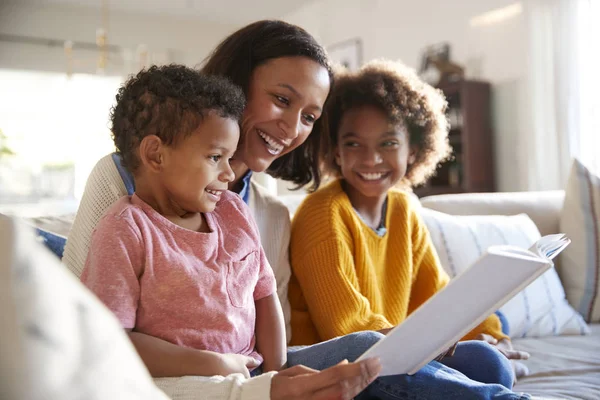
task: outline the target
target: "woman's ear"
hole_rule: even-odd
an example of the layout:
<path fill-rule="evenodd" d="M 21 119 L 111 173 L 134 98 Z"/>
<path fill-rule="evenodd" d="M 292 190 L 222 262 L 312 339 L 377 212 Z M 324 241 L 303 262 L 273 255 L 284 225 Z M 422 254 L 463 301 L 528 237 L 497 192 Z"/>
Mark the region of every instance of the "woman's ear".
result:
<path fill-rule="evenodd" d="M 164 154 L 163 154 L 165 147 L 159 137 L 155 135 L 148 135 L 142 139 L 139 148 L 139 156 L 141 164 L 147 169 L 152 172 L 160 172 L 163 166 L 164 160 Z"/>

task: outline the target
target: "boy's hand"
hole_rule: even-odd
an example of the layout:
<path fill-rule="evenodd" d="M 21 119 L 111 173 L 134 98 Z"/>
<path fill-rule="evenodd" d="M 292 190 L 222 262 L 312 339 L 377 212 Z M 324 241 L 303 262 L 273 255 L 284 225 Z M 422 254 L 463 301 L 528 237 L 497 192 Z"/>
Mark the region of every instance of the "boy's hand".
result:
<path fill-rule="evenodd" d="M 227 353 L 229 354 L 220 354 L 216 363 L 214 373 L 216 375 L 227 376 L 234 373 L 239 373 L 243 374 L 245 378 L 250 378 L 250 374 L 249 370 L 257 367 L 261 364 L 259 361 L 251 357 L 237 354 Z"/>

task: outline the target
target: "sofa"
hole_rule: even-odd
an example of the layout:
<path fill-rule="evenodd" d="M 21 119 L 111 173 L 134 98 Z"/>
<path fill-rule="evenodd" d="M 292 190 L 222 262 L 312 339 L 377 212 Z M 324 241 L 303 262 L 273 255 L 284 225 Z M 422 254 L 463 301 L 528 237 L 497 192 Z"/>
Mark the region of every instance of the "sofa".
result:
<path fill-rule="evenodd" d="M 523 363 L 529 371 L 528 375 L 519 379 L 515 387 L 516 391 L 530 393 L 534 399 L 600 399 L 600 324 L 584 324 L 577 313 L 578 318 L 574 326 L 580 328 L 569 330 L 569 323 L 564 324 L 566 330 L 546 333 L 534 330 L 532 335 L 520 334 L 512 338 L 516 349 L 530 352 L 531 358 Z M 458 194 L 432 196 L 414 200 L 420 205 L 422 215 L 431 231 L 433 241 L 442 261 L 447 253 L 452 250 L 456 256 L 466 253 L 466 244 L 461 242 L 461 235 L 454 235 L 454 245 L 450 239 L 444 242 L 445 247 L 449 245 L 453 248 L 442 249 L 435 230 L 446 229 L 457 221 L 464 223 L 461 218 L 476 218 L 466 223 L 477 222 L 487 218 L 494 224 L 499 216 L 519 216 L 498 220 L 498 226 L 504 224 L 508 226 L 529 223 L 537 235 L 542 235 L 559 232 L 559 220 L 565 195 L 563 191 L 542 192 Z M 46 230 L 61 234 L 66 234 L 65 226 L 71 218 L 61 218 L 32 221 Z M 280 196 L 283 203 L 288 207 L 291 217 L 305 195 L 297 194 Z M 567 307 L 563 292 L 558 292 Z"/>
<path fill-rule="evenodd" d="M 515 390 L 550 399 L 600 399 L 600 324 L 589 324 L 589 335 L 567 335 L 525 338 L 512 338 L 516 349 L 530 352 L 531 358 L 523 363 L 529 368 L 529 375 L 518 380 Z M 524 213 L 534 222 L 542 235 L 560 232 L 559 222 L 565 196 L 564 190 L 542 192 L 438 195 L 420 199 L 421 205 L 425 208 L 453 215 L 515 215 Z M 561 262 L 560 255 L 557 263 Z"/>

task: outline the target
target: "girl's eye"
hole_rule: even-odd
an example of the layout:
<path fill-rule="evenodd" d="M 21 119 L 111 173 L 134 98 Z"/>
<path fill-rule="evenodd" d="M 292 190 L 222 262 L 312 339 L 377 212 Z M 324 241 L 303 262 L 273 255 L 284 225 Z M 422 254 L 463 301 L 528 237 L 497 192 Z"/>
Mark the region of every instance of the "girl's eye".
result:
<path fill-rule="evenodd" d="M 384 147 L 390 147 L 397 146 L 398 144 L 398 142 L 394 141 L 385 141 L 387 142 L 383 142 L 382 145 Z"/>
<path fill-rule="evenodd" d="M 222 157 L 221 155 L 212 155 L 208 157 L 210 158 L 209 159 L 214 162 L 219 162 Z"/>

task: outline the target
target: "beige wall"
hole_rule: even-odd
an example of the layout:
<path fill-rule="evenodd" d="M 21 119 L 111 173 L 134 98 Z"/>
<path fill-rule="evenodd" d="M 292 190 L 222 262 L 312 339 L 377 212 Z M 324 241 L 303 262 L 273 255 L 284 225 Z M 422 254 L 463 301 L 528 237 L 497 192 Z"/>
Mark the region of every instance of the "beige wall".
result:
<path fill-rule="evenodd" d="M 445 41 L 450 42 L 453 59 L 466 67 L 467 76 L 487 80 L 493 84 L 492 110 L 494 118 L 497 182 L 500 191 L 521 190 L 517 154 L 514 147 L 515 140 L 525 129 L 523 106 L 523 96 L 527 70 L 526 60 L 527 32 L 526 19 L 522 14 L 492 26 L 480 27 L 470 27 L 469 20 L 473 17 L 490 10 L 515 3 L 515 0 L 470 0 L 450 1 L 428 0 L 319 0 L 287 16 L 286 20 L 303 26 L 327 46 L 358 36 L 363 40 L 364 60 L 382 57 L 401 60 L 414 68 L 418 67 L 422 49 L 429 44 Z"/>
<path fill-rule="evenodd" d="M 177 62 L 192 66 L 201 61 L 218 42 L 237 27 L 231 25 L 202 22 L 192 19 L 109 12 L 109 42 L 135 51 L 138 45 L 145 44 L 154 56 L 154 62 Z M 37 6 L 26 4 L 2 2 L 0 6 L 0 33 L 5 34 L 30 36 L 51 39 L 81 41 L 94 43 L 96 28 L 103 26 L 100 10 L 76 6 L 47 5 Z M 0 41 L 0 68 L 54 71 L 65 71 L 66 59 L 62 48 L 8 43 Z M 79 61 L 77 71 L 95 73 L 95 59 L 96 55 L 95 51 L 75 50 L 74 55 Z M 120 74 L 123 68 L 114 66 L 108 70 L 108 74 Z M 138 65 L 134 62 L 127 72 L 132 72 Z M 123 60 L 118 60 L 121 66 Z"/>

